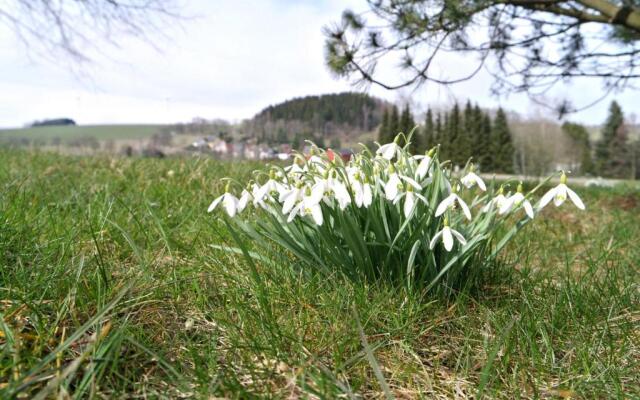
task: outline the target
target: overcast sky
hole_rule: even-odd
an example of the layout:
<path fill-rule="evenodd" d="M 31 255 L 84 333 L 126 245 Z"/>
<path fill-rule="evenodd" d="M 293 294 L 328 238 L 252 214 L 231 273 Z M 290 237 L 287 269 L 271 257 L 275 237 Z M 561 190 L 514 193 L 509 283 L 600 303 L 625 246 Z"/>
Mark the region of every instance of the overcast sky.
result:
<path fill-rule="evenodd" d="M 184 14 L 195 17 L 170 30 L 170 39 L 157 37 L 158 50 L 132 39 L 124 39 L 119 50 L 113 49 L 76 72 L 60 63 L 44 60 L 21 46 L 11 31 L 0 27 L 0 127 L 21 126 L 33 120 L 57 117 L 71 117 L 81 124 L 124 123 L 169 123 L 190 120 L 195 117 L 241 120 L 252 116 L 266 106 L 297 96 L 353 90 L 348 81 L 334 79 L 324 65 L 322 27 L 338 19 L 346 6 L 362 10 L 366 0 L 289 1 L 285 0 L 235 1 L 190 0 Z M 369 93 L 391 100 L 401 100 L 410 94 L 417 110 L 422 111 L 428 105 L 444 105 L 470 98 L 486 108 L 501 106 L 524 115 L 554 115 L 533 105 L 525 95 L 496 98 L 491 96 L 489 90 L 491 79 L 484 71 L 471 81 L 449 88 L 434 86 L 423 87 L 412 93 L 391 92 L 372 87 Z M 609 101 L 617 98 L 627 114 L 640 112 L 640 91 L 629 90 L 615 95 L 587 111 L 572 115 L 570 119 L 590 124 L 599 124 L 604 120 Z M 599 94 L 599 82 L 577 82 L 569 88 L 557 89 L 557 94 L 570 92 L 572 100 L 579 105 L 587 98 Z M 441 75 L 463 71 L 473 60 L 449 58 L 438 66 Z M 389 78 L 394 78 L 393 71 L 384 71 Z"/>

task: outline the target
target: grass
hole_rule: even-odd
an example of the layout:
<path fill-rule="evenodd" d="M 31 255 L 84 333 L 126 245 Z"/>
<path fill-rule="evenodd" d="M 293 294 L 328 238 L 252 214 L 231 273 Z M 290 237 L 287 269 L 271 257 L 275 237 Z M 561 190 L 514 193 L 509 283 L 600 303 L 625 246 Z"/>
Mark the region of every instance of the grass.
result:
<path fill-rule="evenodd" d="M 147 138 L 161 131 L 166 126 L 162 125 L 89 125 L 85 126 L 52 126 L 28 128 L 16 129 L 8 129 L 0 130 L 0 139 L 22 139 L 22 138 L 42 140 L 49 142 L 54 139 L 57 138 L 64 142 L 79 138 L 90 137 L 100 140 L 136 139 Z"/>
<path fill-rule="evenodd" d="M 52 154 L 0 151 L 0 394 L 2 398 L 94 397 L 294 398 L 298 397 L 401 398 L 640 398 L 640 306 L 639 273 L 640 196 L 629 189 L 580 189 L 589 211 L 580 214 L 570 207 L 548 211 L 520 235 L 481 289 L 451 298 L 419 297 L 382 284 L 356 285 L 340 277 L 306 274 L 289 256 L 275 249 L 253 258 L 212 248 L 211 244 L 236 246 L 223 221 L 205 212 L 210 200 L 223 189 L 217 179 L 231 174 L 244 182 L 255 165 L 180 158 L 163 160 L 71 157 Z"/>

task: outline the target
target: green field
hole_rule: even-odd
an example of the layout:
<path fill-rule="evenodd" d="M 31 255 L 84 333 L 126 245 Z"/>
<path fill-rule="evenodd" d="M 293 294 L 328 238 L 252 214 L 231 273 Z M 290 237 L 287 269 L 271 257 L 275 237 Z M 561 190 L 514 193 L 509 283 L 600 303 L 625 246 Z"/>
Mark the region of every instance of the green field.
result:
<path fill-rule="evenodd" d="M 82 398 L 314 398 L 571 398 L 640 398 L 640 195 L 630 189 L 579 189 L 588 209 L 583 214 L 568 206 L 547 211 L 526 227 L 479 289 L 450 298 L 432 295 L 420 296 L 380 283 L 356 284 L 337 275 L 327 276 L 302 272 L 292 257 L 277 250 L 261 254 L 255 265 L 240 255 L 212 249 L 212 243 L 236 246 L 220 216 L 205 213 L 210 201 L 223 190 L 219 178 L 230 175 L 244 181 L 256 164 L 217 162 L 211 159 L 175 158 L 161 160 L 99 157 L 89 158 L 0 150 L 0 398 L 65 398 L 66 394 Z"/>
<path fill-rule="evenodd" d="M 105 140 L 140 139 L 147 138 L 161 131 L 166 125 L 89 125 L 85 126 L 53 126 L 0 130 L 0 140 L 8 138 L 26 138 L 32 140 L 43 140 L 49 142 L 54 139 L 59 138 L 62 142 L 85 137 L 91 137 L 100 140 Z"/>

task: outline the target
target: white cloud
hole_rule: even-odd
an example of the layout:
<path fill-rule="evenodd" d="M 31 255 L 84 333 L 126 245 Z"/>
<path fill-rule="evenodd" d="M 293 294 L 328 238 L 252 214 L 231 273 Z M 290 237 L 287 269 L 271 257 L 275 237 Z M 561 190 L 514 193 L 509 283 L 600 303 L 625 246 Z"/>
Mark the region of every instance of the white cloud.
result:
<path fill-rule="evenodd" d="M 350 5 L 338 0 L 325 2 L 305 1 L 290 2 L 284 0 L 216 2 L 201 0 L 188 3 L 191 7 L 184 12 L 197 17 L 167 31 L 166 38 L 157 38 L 161 53 L 135 40 L 125 40 L 120 50 L 98 58 L 79 75 L 62 66 L 32 59 L 7 30 L 0 30 L 0 56 L 4 62 L 0 66 L 0 126 L 18 126 L 35 119 L 68 116 L 83 124 L 98 123 L 156 122 L 163 123 L 189 120 L 194 117 L 238 119 L 250 117 L 264 107 L 291 97 L 353 89 L 347 82 L 333 78 L 324 65 L 322 27 L 339 18 L 343 9 Z M 490 77 L 483 73 L 472 80 L 451 88 L 428 85 L 408 94 L 422 104 L 438 104 L 465 101 L 468 97 L 486 107 L 504 106 L 526 114 L 531 106 L 523 95 L 502 99 L 491 98 L 489 92 Z M 599 123 L 606 116 L 607 102 L 574 117 L 590 123 Z M 446 58 L 440 69 L 451 75 L 468 66 L 470 61 L 456 56 Z M 625 111 L 631 112 L 640 103 L 630 92 L 620 96 Z M 583 99 L 585 91 L 593 91 L 594 84 L 575 83 L 575 100 Z M 392 100 L 404 94 L 372 88 L 371 93 Z M 365 7 L 364 1 L 350 0 L 355 9 Z M 395 72 L 389 69 L 384 75 L 394 77 Z"/>

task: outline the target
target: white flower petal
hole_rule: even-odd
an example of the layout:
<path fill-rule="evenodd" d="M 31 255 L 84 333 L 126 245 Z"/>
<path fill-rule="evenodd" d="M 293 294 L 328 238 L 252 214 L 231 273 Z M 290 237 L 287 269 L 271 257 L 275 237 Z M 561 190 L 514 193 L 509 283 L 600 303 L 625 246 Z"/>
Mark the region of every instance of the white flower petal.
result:
<path fill-rule="evenodd" d="M 486 191 L 486 186 L 483 180 L 478 175 L 474 174 L 476 177 L 476 182 L 479 187 L 482 191 Z"/>
<path fill-rule="evenodd" d="M 448 197 L 441 201 L 436 210 L 435 215 L 437 217 L 443 214 L 450 206 L 455 200 L 455 194 L 450 194 Z"/>
<path fill-rule="evenodd" d="M 577 207 L 582 210 L 585 210 L 586 207 L 578 195 L 571 189 L 567 187 L 567 192 L 571 200 L 575 205 Z"/>
<path fill-rule="evenodd" d="M 406 176 L 400 175 L 400 178 L 408 183 L 412 186 L 417 190 L 422 190 L 422 186 L 416 182 L 416 181 L 411 178 Z"/>
<path fill-rule="evenodd" d="M 293 191 L 288 195 L 287 195 L 283 203 L 282 213 L 285 214 L 289 213 L 293 208 L 298 200 L 299 200 L 299 196 L 298 193 L 294 193 Z M 299 192 L 299 189 L 296 189 L 297 192 Z"/>
<path fill-rule="evenodd" d="M 461 233 L 453 229 L 451 229 L 451 233 L 455 236 L 462 245 L 466 245 L 466 240 Z"/>
<path fill-rule="evenodd" d="M 456 199 L 458 203 L 461 207 L 462 209 L 464 214 L 468 220 L 471 220 L 472 218 L 470 210 L 466 203 L 458 196 L 456 194 Z"/>
<path fill-rule="evenodd" d="M 391 201 L 395 199 L 397 197 L 398 193 L 398 186 L 401 182 L 397 175 L 398 174 L 392 174 L 387 182 L 384 187 L 385 195 L 386 199 Z"/>
<path fill-rule="evenodd" d="M 368 207 L 371 205 L 372 201 L 372 190 L 370 185 L 369 184 L 365 184 L 363 190 L 363 203 L 364 207 Z"/>
<path fill-rule="evenodd" d="M 223 201 L 222 199 L 222 203 L 227 213 L 230 217 L 234 217 L 236 215 L 238 199 L 230 193 L 225 193 Z"/>
<path fill-rule="evenodd" d="M 320 204 L 316 204 L 310 208 L 311 215 L 315 223 L 320 227 L 323 223 L 323 216 Z"/>
<path fill-rule="evenodd" d="M 415 197 L 413 192 L 407 192 L 405 197 L 404 208 L 404 212 L 405 218 L 408 218 L 413 210 L 415 206 Z"/>
<path fill-rule="evenodd" d="M 241 212 L 246 208 L 247 204 L 251 197 L 251 195 L 245 188 L 242 193 L 240 198 L 238 202 L 238 212 Z"/>
<path fill-rule="evenodd" d="M 443 242 L 446 250 L 450 252 L 453 247 L 454 241 L 451 230 L 448 226 L 445 226 L 442 231 Z"/>
<path fill-rule="evenodd" d="M 443 231 L 439 231 L 431 240 L 429 244 L 429 247 L 432 251 L 435 246 L 438 240 L 443 233 Z"/>
<path fill-rule="evenodd" d="M 537 207 L 539 210 L 543 208 L 554 198 L 556 193 L 557 187 L 554 187 L 545 193 L 540 200 Z"/>
<path fill-rule="evenodd" d="M 311 196 L 314 200 L 315 203 L 319 203 L 324 195 L 325 191 L 325 185 L 321 183 L 319 184 L 317 183 L 312 187 L 311 192 Z"/>
<path fill-rule="evenodd" d="M 207 212 L 209 212 L 213 211 L 224 197 L 224 194 L 213 200 L 213 201 L 208 208 Z"/>
<path fill-rule="evenodd" d="M 566 201 L 567 197 L 567 186 L 561 183 L 556 188 L 556 192 L 554 198 L 554 203 L 556 207 L 560 206 Z"/>
<path fill-rule="evenodd" d="M 421 180 L 425 177 L 429 169 L 430 164 L 431 162 L 431 158 L 427 156 L 423 156 L 423 157 L 418 166 L 416 170 L 416 177 Z"/>
<path fill-rule="evenodd" d="M 301 202 L 300 204 L 293 209 L 290 213 L 287 219 L 288 224 L 289 223 L 299 214 L 302 209 L 303 206 Z"/>
<path fill-rule="evenodd" d="M 533 219 L 534 217 L 534 212 L 533 208 L 531 204 L 528 200 L 524 200 L 524 201 L 523 205 L 526 213 L 529 217 L 529 218 Z"/>

